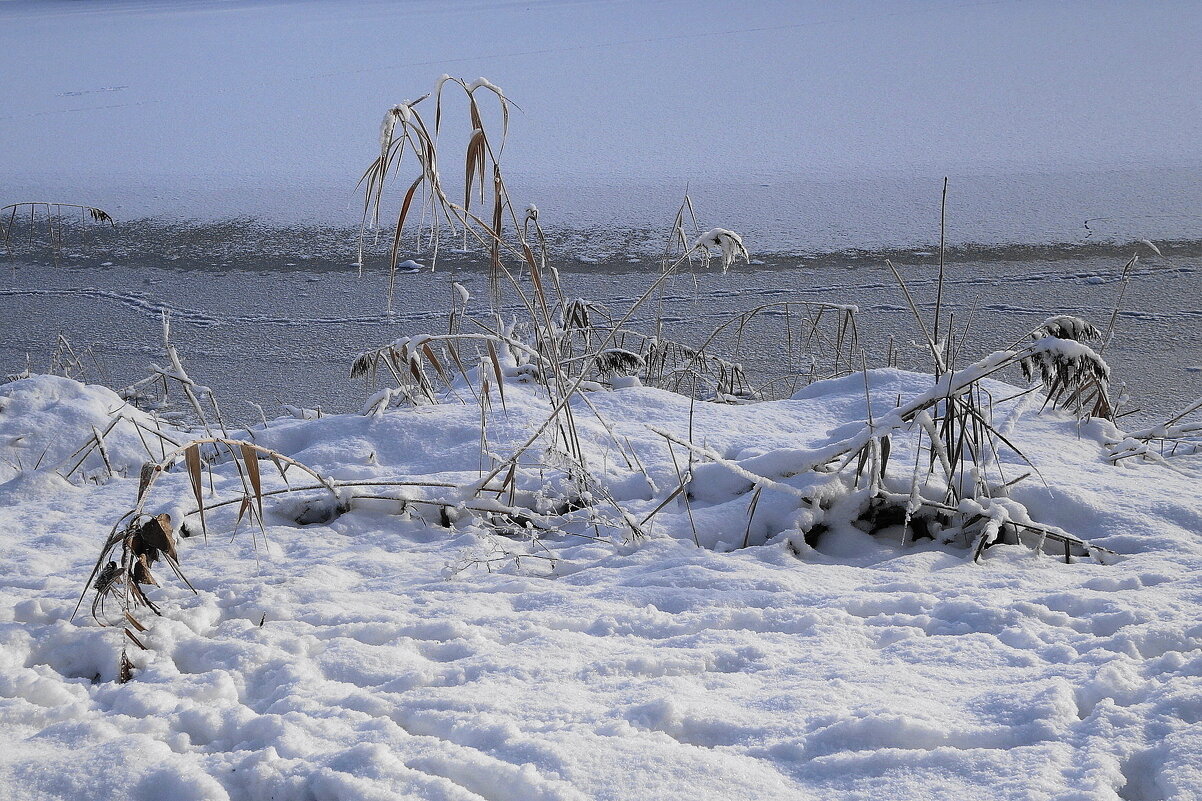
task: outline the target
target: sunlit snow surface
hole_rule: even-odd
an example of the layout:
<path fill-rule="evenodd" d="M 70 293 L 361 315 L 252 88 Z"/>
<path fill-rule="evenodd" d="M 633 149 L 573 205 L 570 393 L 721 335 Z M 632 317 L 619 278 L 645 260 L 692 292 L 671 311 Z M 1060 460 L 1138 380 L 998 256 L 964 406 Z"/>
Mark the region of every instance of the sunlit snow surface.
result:
<path fill-rule="evenodd" d="M 280 516 L 288 504 L 268 502 L 268 547 L 243 532 L 229 541 L 232 513 L 210 515 L 210 539 L 183 541 L 181 558 L 198 595 L 165 578 L 162 619 L 144 612 L 148 653 L 130 649 L 138 668 L 130 684 L 114 683 L 121 633 L 70 613 L 109 523 L 134 502 L 135 477 L 77 488 L 44 471 L 14 475 L 7 462 L 68 454 L 120 403 L 110 391 L 45 376 L 1 386 L 0 558 L 8 567 L 0 586 L 0 787 L 13 799 L 763 799 L 768 798 L 1193 799 L 1201 785 L 1202 629 L 1196 618 L 1202 563 L 1196 460 L 1179 460 L 1188 477 L 1151 464 L 1111 467 L 1102 460 L 1107 424 L 1078 425 L 1027 400 L 998 409 L 999 420 L 1047 480 L 1027 479 L 1013 493 L 1038 518 L 1123 554 L 1113 565 L 1072 564 L 1016 546 L 995 546 L 975 565 L 960 546 L 915 545 L 837 527 L 813 550 L 781 541 L 722 553 L 745 533 L 747 504 L 714 469 L 697 486 L 692 514 L 703 549 L 693 545 L 689 517 L 679 500 L 657 515 L 650 538 L 636 545 L 551 535 L 538 544 L 491 536 L 466 520 L 450 530 L 402 515 L 388 502 L 351 511 L 328 525 L 295 526 Z M 479 464 L 478 407 L 453 403 L 384 415 L 276 421 L 256 439 L 339 478 L 416 477 L 470 482 Z M 696 405 L 694 436 L 730 458 L 819 444 L 865 415 L 863 379 L 855 377 L 809 389 L 797 399 L 746 407 Z M 678 395 L 636 387 L 591 395 L 595 409 L 633 443 L 656 485 L 671 487 L 677 474 L 664 444 L 645 423 L 687 436 L 690 403 Z M 587 411 L 577 417 L 595 471 L 637 518 L 660 500 L 613 452 L 606 432 Z M 533 388 L 514 383 L 489 418 L 490 447 L 501 452 L 522 438 L 547 407 Z M 870 377 L 876 414 L 929 388 L 928 377 L 882 370 Z M 765 490 L 749 538 L 762 543 L 797 501 Z M 128 431 L 110 443 L 114 468 L 136 471 L 142 446 Z M 174 473 L 156 491 L 164 508 L 187 502 L 187 476 Z M 238 479 L 219 468 L 216 492 L 234 492 Z M 894 460 L 904 465 L 909 446 L 898 441 Z M 517 564 L 500 551 L 533 554 Z"/>
<path fill-rule="evenodd" d="M 1080 314 L 1103 327 L 1116 303 L 1125 259 L 1141 253 L 1107 357 L 1152 420 L 1202 393 L 1198 225 L 1202 218 L 1198 4 L 703 2 L 48 2 L 0 1 L 0 204 L 36 200 L 96 203 L 118 218 L 117 231 L 72 228 L 61 250 L 38 239 L 10 241 L 0 288 L 0 369 L 44 368 L 60 331 L 82 352 L 90 379 L 126 385 L 159 359 L 158 314 L 167 309 L 188 370 L 215 390 L 231 420 L 257 418 L 248 401 L 355 410 L 368 391 L 344 378 L 358 351 L 443 327 L 454 278 L 485 298 L 479 259 L 446 254 L 438 272 L 402 276 L 395 315 L 385 315 L 378 245 L 361 280 L 350 263 L 362 204 L 353 184 L 375 153 L 382 110 L 428 91 L 440 73 L 489 77 L 520 105 L 503 158 L 516 207 L 537 203 L 570 292 L 625 308 L 651 280 L 670 217 L 688 186 L 704 224 L 742 233 L 753 263 L 728 277 L 678 275 L 647 313 L 693 343 L 738 309 L 787 298 L 859 305 L 872 365 L 894 335 L 904 367 L 923 364 L 907 308 L 881 258 L 892 255 L 922 304 L 932 301 L 941 180 L 949 175 L 947 242 L 960 248 L 949 261 L 948 304 L 982 350 L 1006 345 L 1051 314 Z M 776 536 L 794 508 L 767 490 L 749 527 L 747 501 L 712 467 L 688 510 L 677 499 L 660 512 L 643 543 L 550 536 L 537 543 L 494 537 L 465 518 L 448 530 L 377 502 L 322 525 L 292 525 L 289 501 L 269 502 L 267 545 L 233 529 L 232 508 L 213 515 L 211 537 L 180 545 L 197 596 L 165 577 L 132 680 L 115 684 L 121 632 L 70 614 L 110 524 L 133 503 L 144 446 L 129 430 L 114 433 L 107 456 L 124 478 L 78 487 L 43 469 L 70 456 L 122 403 L 110 390 L 44 377 L 0 385 L 0 795 L 18 801 L 222 801 L 908 799 L 1193 801 L 1202 795 L 1202 508 L 1197 457 L 1174 460 L 1185 476 L 1159 466 L 1104 462 L 1108 427 L 1023 408 L 1012 437 L 1042 472 L 1014 489 L 1034 517 L 1120 553 L 1114 565 L 1072 564 L 1016 546 L 995 546 L 975 565 L 961 547 L 899 544 L 843 528 L 810 549 Z M 455 402 L 413 412 L 273 421 L 260 440 L 337 477 L 477 478 L 480 408 Z M 695 436 L 729 458 L 820 444 L 865 416 L 864 383 L 854 378 L 767 405 L 692 408 Z M 688 436 L 689 401 L 651 388 L 592 394 L 597 411 L 634 444 L 656 487 L 627 470 L 589 410 L 577 415 L 595 470 L 636 518 L 651 512 L 679 478 L 666 447 L 646 424 Z M 489 449 L 504 454 L 547 410 L 535 391 L 514 384 L 489 416 Z M 885 370 L 871 376 L 875 413 L 929 388 L 929 378 Z M 736 355 L 765 378 L 781 367 L 780 330 L 762 326 Z M 168 475 L 153 504 L 165 509 L 188 503 L 186 478 Z M 227 468 L 215 476 L 219 493 L 237 487 Z"/>

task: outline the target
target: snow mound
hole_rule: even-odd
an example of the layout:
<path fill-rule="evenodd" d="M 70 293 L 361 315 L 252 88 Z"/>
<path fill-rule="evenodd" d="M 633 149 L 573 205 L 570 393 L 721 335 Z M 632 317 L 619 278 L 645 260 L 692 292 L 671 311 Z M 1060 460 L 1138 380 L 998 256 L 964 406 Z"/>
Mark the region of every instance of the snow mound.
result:
<path fill-rule="evenodd" d="M 1104 459 L 1114 426 L 1043 412 L 1030 395 L 998 405 L 995 421 L 1043 474 L 1015 484 L 1011 495 L 1037 518 L 1118 551 L 1118 563 L 1064 562 L 1001 542 L 978 564 L 963 547 L 840 528 L 809 547 L 779 536 L 803 503 L 791 491 L 763 489 L 750 527 L 745 479 L 720 464 L 696 464 L 695 492 L 662 505 L 640 542 L 566 512 L 561 529 L 499 533 L 479 516 L 375 498 L 324 521 L 299 526 L 284 513 L 298 500 L 286 494 L 267 498 L 266 532 L 231 537 L 237 504 L 209 515 L 210 537 L 180 540 L 181 561 L 198 594 L 162 574 L 163 588 L 146 587 L 164 616 L 139 609 L 146 652 L 129 645 L 133 681 L 116 684 L 122 633 L 71 613 L 107 528 L 135 501 L 137 476 L 73 488 L 29 470 L 0 488 L 0 562 L 14 566 L 0 581 L 0 795 L 21 799 L 586 799 L 945 798 L 1191 799 L 1202 784 L 1201 699 L 1202 631 L 1195 614 L 1202 581 L 1202 507 L 1195 463 L 1113 465 Z M 590 471 L 633 518 L 645 519 L 677 485 L 681 459 L 651 427 L 694 441 L 727 460 L 757 467 L 797 491 L 811 479 L 785 475 L 795 459 L 854 429 L 871 412 L 876 419 L 930 388 L 933 378 L 890 370 L 814 385 L 793 399 L 750 405 L 701 404 L 648 386 L 594 393 L 575 411 Z M 524 440 L 549 407 L 537 387 L 514 380 L 489 414 L 483 468 L 478 406 L 466 401 L 382 413 L 274 421 L 245 435 L 342 481 L 424 478 L 454 487 L 408 487 L 406 498 L 430 497 L 478 479 L 489 458 Z M 115 395 L 41 376 L 3 390 L 21 412 L 2 417 L 8 427 L 42 420 L 43 448 L 88 432 Z M 522 466 L 517 498 L 533 507 L 572 489 L 544 453 Z M 189 504 L 187 473 L 173 469 L 155 485 L 156 504 Z M 213 455 L 213 499 L 238 494 L 235 464 Z M 899 435 L 894 460 L 913 464 L 913 448 Z M 618 445 L 629 441 L 642 467 L 627 465 Z M 988 386 L 999 400 L 1018 391 L 995 381 Z"/>
<path fill-rule="evenodd" d="M 56 472 L 45 470 L 32 470 L 21 472 L 11 479 L 0 484 L 0 503 L 7 505 L 15 505 L 23 503 L 50 501 L 62 495 L 78 492 L 79 488 L 69 482 Z"/>
<path fill-rule="evenodd" d="M 156 438 L 145 433 L 140 436 L 135 423 L 149 429 L 170 429 L 127 403 L 112 390 L 102 386 L 83 384 L 71 379 L 50 375 L 36 375 L 0 385 L 0 484 L 26 470 L 61 467 L 64 472 L 71 469 L 79 457 L 70 458 L 99 433 L 103 434 L 106 455 L 114 473 L 135 476 L 149 455 L 148 445 L 155 448 Z M 100 478 L 109 472 L 100 453 L 93 448 L 81 466 L 86 476 Z"/>

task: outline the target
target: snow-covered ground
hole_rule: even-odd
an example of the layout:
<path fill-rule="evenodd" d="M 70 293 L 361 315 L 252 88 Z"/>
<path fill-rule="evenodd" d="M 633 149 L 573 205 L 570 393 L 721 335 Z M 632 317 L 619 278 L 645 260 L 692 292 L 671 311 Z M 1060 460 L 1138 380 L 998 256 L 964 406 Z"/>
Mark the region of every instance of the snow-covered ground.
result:
<path fill-rule="evenodd" d="M 178 801 L 914 799 L 1185 801 L 1202 800 L 1202 453 L 1111 463 L 1120 429 L 1041 406 L 1044 397 L 985 377 L 1000 462 L 958 478 L 976 497 L 947 508 L 938 481 L 919 492 L 911 480 L 949 455 L 919 451 L 924 418 L 895 411 L 932 390 L 932 376 L 888 368 L 815 383 L 786 400 L 716 405 L 626 380 L 587 385 L 570 400 L 580 461 L 539 440 L 508 473 L 499 465 L 546 420 L 552 404 L 511 339 L 490 369 L 470 358 L 435 405 L 273 419 L 229 434 L 254 445 L 197 448 L 154 477 L 144 512 L 171 514 L 187 586 L 159 561 L 146 596 L 163 612 L 117 604 L 132 585 L 97 578 L 107 603 L 75 609 L 111 528 L 139 501 L 143 464 L 199 434 L 127 405 L 113 390 L 46 374 L 0 383 L 0 799 Z M 0 304 L 0 375 L 46 364 L 60 331 L 80 349 L 73 372 L 123 387 L 156 358 L 160 313 L 171 311 L 190 369 L 213 382 L 232 427 L 245 426 L 250 403 L 359 405 L 343 376 L 355 353 L 405 334 L 448 329 L 447 296 L 487 321 L 481 256 L 449 254 L 438 272 L 403 276 L 395 314 L 381 312 L 382 277 L 370 258 L 365 279 L 349 269 L 362 203 L 353 183 L 376 153 L 383 109 L 429 90 L 438 74 L 487 75 L 518 105 L 503 160 L 516 209 L 536 201 L 569 292 L 626 311 L 656 275 L 663 233 L 687 185 L 704 222 L 741 231 L 753 255 L 742 276 L 676 275 L 643 311 L 692 344 L 736 311 L 787 299 L 859 305 L 868 365 L 900 347 L 902 367 L 919 359 L 907 305 L 880 263 L 888 250 L 923 309 L 933 305 L 941 180 L 949 175 L 946 315 L 965 362 L 1055 313 L 1074 312 L 1116 329 L 1107 357 L 1145 415 L 1118 420 L 1131 429 L 1197 393 L 1202 148 L 1198 3 L 888 2 L 537 0 L 529 2 L 0 1 L 0 200 L 96 203 L 118 217 L 120 228 L 71 227 L 64 241 L 12 241 Z M 771 379 L 800 369 L 769 321 L 730 354 Z M 863 436 L 866 472 L 817 470 L 834 442 Z M 281 481 L 274 458 L 296 460 L 338 486 L 302 488 L 301 466 Z M 1050 338 L 1038 345 L 1088 362 L 1093 350 Z M 868 500 L 882 472 L 884 512 Z M 266 496 L 245 496 L 261 471 Z M 439 148 L 457 149 L 450 125 Z"/>
<path fill-rule="evenodd" d="M 361 208 L 353 184 L 375 154 L 377 122 L 391 104 L 429 92 L 437 75 L 488 76 L 520 106 L 504 161 L 517 200 L 538 203 L 549 227 L 595 231 L 666 226 L 686 187 L 713 221 L 744 233 L 754 253 L 930 244 L 937 233 L 940 180 L 952 177 L 948 232 L 953 242 L 1074 242 L 1086 239 L 1195 239 L 1202 214 L 1202 94 L 1196 44 L 1202 37 L 1202 7 L 1188 0 L 1149 3 L 922 0 L 830 4 L 798 0 L 729 4 L 715 0 L 490 2 L 274 0 L 93 2 L 0 2 L 0 203 L 63 199 L 99 205 L 124 221 L 150 217 L 215 219 L 256 217 L 291 226 L 305 222 L 355 224 Z"/>
<path fill-rule="evenodd" d="M 1202 627 L 1196 616 L 1202 582 L 1202 502 L 1197 491 L 1197 456 L 1175 460 L 1182 473 L 1151 463 L 1111 465 L 1103 458 L 1114 428 L 1039 409 L 1038 394 L 998 406 L 995 421 L 1042 472 L 1011 491 L 1036 519 L 1115 551 L 1106 565 L 1036 554 L 1023 545 L 994 545 L 977 564 L 959 544 L 898 544 L 896 527 L 875 537 L 838 523 L 811 548 L 794 533 L 800 501 L 786 492 L 764 489 L 751 522 L 744 479 L 717 464 L 697 465 L 689 506 L 679 495 L 651 519 L 648 538 L 632 542 L 617 528 L 578 520 L 535 540 L 493 534 L 468 512 L 390 501 L 361 501 L 328 524 L 295 525 L 302 500 L 286 495 L 267 497 L 266 542 L 245 525 L 231 540 L 235 505 L 209 513 L 210 537 L 180 540 L 180 556 L 195 596 L 162 569 L 162 589 L 147 588 L 165 616 L 139 611 L 148 652 L 130 646 L 133 681 L 115 683 L 122 633 L 71 612 L 110 525 L 133 504 L 146 447 L 127 422 L 106 436 L 114 479 L 94 453 L 81 471 L 100 483 L 69 483 L 50 471 L 123 407 L 112 391 L 43 375 L 0 386 L 0 674 L 0 796 L 16 799 L 513 799 L 1039 799 L 1185 801 L 1202 797 Z M 577 401 L 577 422 L 593 474 L 635 519 L 649 515 L 678 483 L 677 465 L 655 427 L 744 464 L 787 478 L 789 461 L 851 431 L 866 417 L 864 377 L 815 384 L 792 400 L 724 407 L 642 387 L 587 393 L 596 414 Z M 314 420 L 281 419 L 253 432 L 255 441 L 342 480 L 414 479 L 463 485 L 479 478 L 481 409 L 465 397 L 439 406 Z M 505 454 L 547 413 L 541 390 L 514 378 L 487 415 L 487 450 Z M 885 369 L 869 374 L 875 417 L 930 388 L 930 377 Z M 148 510 L 186 508 L 192 493 L 183 470 L 165 474 Z M 560 473 L 531 465 L 518 482 L 548 503 L 566 490 Z M 236 497 L 240 484 L 228 461 L 214 469 L 214 497 Z M 890 474 L 905 484 L 914 444 L 898 437 Z M 618 442 L 635 451 L 643 470 L 628 467 Z M 409 489 L 407 498 L 436 497 L 438 489 Z M 1004 468 L 1016 477 L 1023 463 L 1011 453 Z M 988 383 L 998 399 L 1014 389 Z"/>

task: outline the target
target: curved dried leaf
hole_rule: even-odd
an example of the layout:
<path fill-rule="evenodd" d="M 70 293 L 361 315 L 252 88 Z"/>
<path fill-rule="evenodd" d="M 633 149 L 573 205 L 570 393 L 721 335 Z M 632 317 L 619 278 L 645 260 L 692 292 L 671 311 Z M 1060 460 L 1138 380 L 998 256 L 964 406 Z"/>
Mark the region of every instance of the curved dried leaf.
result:
<path fill-rule="evenodd" d="M 244 442 L 240 447 L 248 478 L 255 495 L 260 521 L 263 516 L 263 499 L 261 477 L 258 461 L 258 455 L 255 449 Z"/>
<path fill-rule="evenodd" d="M 193 444 L 186 448 L 184 455 L 186 468 L 197 505 L 201 523 L 202 533 L 207 540 L 207 528 L 205 518 L 205 508 L 203 500 L 202 489 L 201 463 L 199 445 Z"/>
<path fill-rule="evenodd" d="M 497 384 L 498 394 L 502 402 L 503 408 L 506 408 L 502 370 L 496 350 L 491 340 L 486 340 L 486 343 Z"/>
<path fill-rule="evenodd" d="M 136 500 L 140 503 L 148 489 L 152 478 L 158 469 L 157 465 L 153 462 L 145 462 L 141 468 L 139 476 L 139 485 Z"/>
<path fill-rule="evenodd" d="M 438 374 L 443 381 L 449 384 L 451 379 L 439 360 L 436 357 L 434 352 L 428 343 L 423 343 L 422 347 L 422 351 L 426 358 L 435 369 Z"/>
<path fill-rule="evenodd" d="M 423 174 L 418 177 L 409 188 L 404 198 L 398 218 L 390 255 L 390 270 L 395 271 L 399 258 L 399 250 L 404 222 L 408 214 L 415 192 L 426 176 Z"/>

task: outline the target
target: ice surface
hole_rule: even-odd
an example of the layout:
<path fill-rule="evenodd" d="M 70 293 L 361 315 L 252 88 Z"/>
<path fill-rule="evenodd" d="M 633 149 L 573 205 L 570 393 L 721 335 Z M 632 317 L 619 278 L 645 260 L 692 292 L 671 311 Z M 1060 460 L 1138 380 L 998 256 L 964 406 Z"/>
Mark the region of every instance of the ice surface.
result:
<path fill-rule="evenodd" d="M 335 411 L 358 410 L 372 390 L 346 376 L 355 354 L 404 336 L 447 331 L 450 302 L 463 299 L 453 281 L 469 290 L 469 313 L 487 314 L 487 279 L 480 267 L 481 258 L 440 256 L 440 270 L 402 275 L 394 316 L 384 313 L 387 262 L 370 262 L 362 279 L 344 260 L 287 266 L 279 253 L 235 261 L 236 269 L 208 260 L 190 263 L 186 268 L 130 266 L 124 257 L 108 268 L 75 259 L 65 269 L 16 262 L 0 291 L 0 364 L 15 372 L 29 360 L 35 370 L 45 370 L 59 332 L 81 350 L 94 345 L 86 361 L 91 377 L 123 386 L 145 377 L 148 363 L 161 360 L 160 309 L 172 312 L 174 336 L 188 369 L 198 381 L 213 388 L 226 414 L 235 420 L 259 419 L 249 402 L 261 403 L 273 414 L 281 403 Z M 920 336 L 894 278 L 878 261 L 862 258 L 855 261 L 776 259 L 765 265 L 740 266 L 725 278 L 715 266 L 668 280 L 661 305 L 648 306 L 648 316 L 662 313 L 668 335 L 691 346 L 704 342 L 714 328 L 759 305 L 788 300 L 856 306 L 861 337 L 871 365 L 884 363 L 890 335 L 901 366 L 921 367 L 929 361 L 927 350 L 908 344 Z M 1202 359 L 1202 278 L 1197 251 L 1166 252 L 1166 257 L 1143 258 L 1132 276 L 1106 357 L 1117 384 L 1125 383 L 1141 426 L 1161 421 L 1202 394 L 1202 371 L 1182 371 Z M 1005 346 L 1053 315 L 1070 312 L 1105 327 L 1118 299 L 1123 264 L 1131 255 L 1123 249 L 1105 257 L 1058 258 L 1047 253 L 1014 260 L 950 261 L 944 308 L 972 327 L 965 359 Z M 570 297 L 586 297 L 618 311 L 629 307 L 659 272 L 654 258 L 628 262 L 626 251 L 606 253 L 602 265 L 562 269 L 561 282 Z M 783 316 L 765 315 L 746 327 L 741 350 L 726 338 L 715 350 L 744 363 L 755 384 L 794 370 L 808 372 L 781 333 Z M 929 257 L 900 254 L 895 261 L 919 303 L 929 309 L 934 300 L 937 272 Z M 651 331 L 655 319 L 635 319 L 635 325 Z"/>
<path fill-rule="evenodd" d="M 518 103 L 504 160 L 518 207 L 536 201 L 544 228 L 657 228 L 667 223 L 687 185 L 712 222 L 741 232 L 752 252 L 931 244 L 937 231 L 940 181 L 951 176 L 950 241 L 1007 242 L 1193 238 L 1201 215 L 1200 73 L 1193 46 L 1202 36 L 1202 14 L 1197 3 L 1107 4 L 896 2 L 827 4 L 786 0 L 743 5 L 736 15 L 714 0 L 673 0 L 655 4 L 550 2 L 445 4 L 433 0 L 281 3 L 252 0 L 230 2 L 78 3 L 7 1 L 0 12 L 0 140 L 6 144 L 0 179 L 7 201 L 70 199 L 99 205 L 121 220 L 154 217 L 356 223 L 362 210 L 353 184 L 378 151 L 376 120 L 396 102 L 431 91 L 439 74 L 486 75 Z"/>

